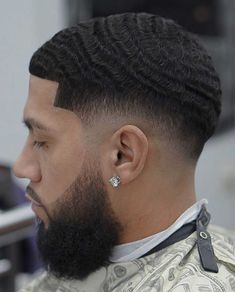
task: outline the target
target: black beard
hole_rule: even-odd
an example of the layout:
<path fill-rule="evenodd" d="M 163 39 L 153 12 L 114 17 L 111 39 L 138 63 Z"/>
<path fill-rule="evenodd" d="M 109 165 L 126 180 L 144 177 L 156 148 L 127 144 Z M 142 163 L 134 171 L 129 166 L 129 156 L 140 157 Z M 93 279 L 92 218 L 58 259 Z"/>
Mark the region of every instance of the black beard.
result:
<path fill-rule="evenodd" d="M 46 269 L 57 277 L 67 279 L 77 279 L 81 280 L 85 278 L 90 274 L 100 268 L 107 265 L 114 246 L 118 244 L 121 227 L 116 219 L 108 202 L 108 198 L 102 182 L 100 178 L 96 176 L 91 178 L 86 171 L 86 174 L 77 180 L 63 196 L 63 200 L 58 201 L 56 205 L 56 212 L 52 219 L 50 217 L 49 228 L 45 228 L 43 222 L 39 223 L 38 236 L 38 246 L 41 257 Z"/>

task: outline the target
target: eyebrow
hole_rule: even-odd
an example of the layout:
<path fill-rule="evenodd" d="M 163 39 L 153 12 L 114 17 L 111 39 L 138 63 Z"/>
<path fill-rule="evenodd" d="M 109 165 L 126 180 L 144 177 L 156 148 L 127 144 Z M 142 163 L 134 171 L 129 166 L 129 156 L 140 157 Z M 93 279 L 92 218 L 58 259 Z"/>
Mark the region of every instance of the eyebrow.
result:
<path fill-rule="evenodd" d="M 42 123 L 33 118 L 25 118 L 27 119 L 23 119 L 23 122 L 26 127 L 27 127 L 29 131 L 34 131 L 32 130 L 36 129 L 44 131 L 52 131 L 51 129 L 46 126 Z"/>

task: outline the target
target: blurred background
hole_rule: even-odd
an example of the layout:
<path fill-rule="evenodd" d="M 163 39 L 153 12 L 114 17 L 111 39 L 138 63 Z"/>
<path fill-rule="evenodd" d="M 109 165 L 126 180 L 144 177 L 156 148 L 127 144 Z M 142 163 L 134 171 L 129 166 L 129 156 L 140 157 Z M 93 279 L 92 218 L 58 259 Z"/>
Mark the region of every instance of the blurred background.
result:
<path fill-rule="evenodd" d="M 207 144 L 199 161 L 196 176 L 196 186 L 198 199 L 207 198 L 209 202 L 208 208 L 212 215 L 212 223 L 231 229 L 235 229 L 234 211 L 235 203 L 235 4 L 234 0 L 121 0 L 117 1 L 107 0 L 23 0 L 19 1 L 9 0 L 0 2 L 0 89 L 0 222 L 0 292 L 11 292 L 15 291 L 35 275 L 40 267 L 40 262 L 37 255 L 33 236 L 34 230 L 33 222 L 34 216 L 24 197 L 24 188 L 27 182 L 18 180 L 12 175 L 11 166 L 17 157 L 26 137 L 26 132 L 21 121 L 23 107 L 27 96 L 28 84 L 28 62 L 33 52 L 54 34 L 61 29 L 92 17 L 103 16 L 115 13 L 132 12 L 148 12 L 174 19 L 190 31 L 197 34 L 213 57 L 215 65 L 221 77 L 223 92 L 223 109 L 219 127 L 215 135 Z"/>

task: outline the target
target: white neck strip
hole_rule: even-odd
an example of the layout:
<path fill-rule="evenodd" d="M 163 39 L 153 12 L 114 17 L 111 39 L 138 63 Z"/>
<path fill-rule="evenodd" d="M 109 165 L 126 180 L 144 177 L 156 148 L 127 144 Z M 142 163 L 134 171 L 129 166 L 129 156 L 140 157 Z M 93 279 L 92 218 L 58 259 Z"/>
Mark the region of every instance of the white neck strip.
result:
<path fill-rule="evenodd" d="M 200 211 L 203 204 L 208 204 L 208 201 L 206 199 L 202 199 L 193 205 L 188 209 L 169 227 L 165 230 L 153 235 L 140 240 L 124 244 L 119 245 L 114 247 L 112 255 L 110 258 L 110 262 L 121 262 L 130 261 L 138 258 L 142 256 L 153 248 L 158 245 L 179 229 L 184 225 L 191 222 L 196 219 Z"/>

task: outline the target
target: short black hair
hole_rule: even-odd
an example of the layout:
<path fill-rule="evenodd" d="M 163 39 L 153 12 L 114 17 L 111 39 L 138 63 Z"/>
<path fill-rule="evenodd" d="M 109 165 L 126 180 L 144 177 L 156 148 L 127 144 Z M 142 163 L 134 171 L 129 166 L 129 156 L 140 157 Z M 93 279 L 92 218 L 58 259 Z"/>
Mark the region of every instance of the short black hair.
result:
<path fill-rule="evenodd" d="M 127 13 L 92 19 L 63 30 L 59 32 L 35 52 L 30 61 L 29 70 L 31 74 L 48 80 L 57 81 L 59 85 L 54 105 L 77 112 L 85 123 L 92 123 L 101 113 L 125 116 L 139 116 L 149 123 L 149 129 L 153 131 L 161 130 L 171 143 L 179 144 L 185 156 L 193 160 L 197 160 L 207 140 L 211 137 L 215 130 L 221 110 L 221 90 L 219 77 L 213 65 L 211 58 L 195 36 L 185 30 L 173 21 L 158 16 L 145 13 Z"/>

